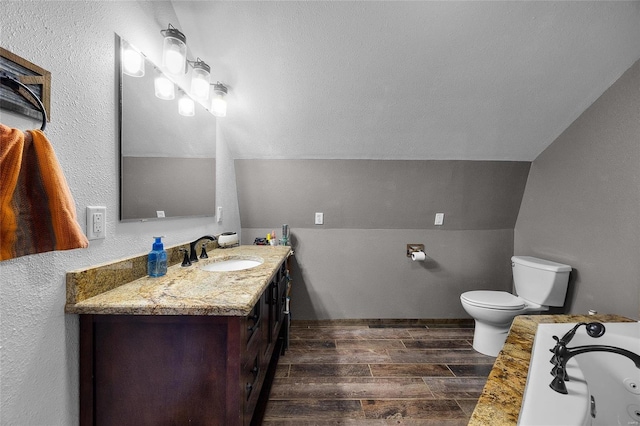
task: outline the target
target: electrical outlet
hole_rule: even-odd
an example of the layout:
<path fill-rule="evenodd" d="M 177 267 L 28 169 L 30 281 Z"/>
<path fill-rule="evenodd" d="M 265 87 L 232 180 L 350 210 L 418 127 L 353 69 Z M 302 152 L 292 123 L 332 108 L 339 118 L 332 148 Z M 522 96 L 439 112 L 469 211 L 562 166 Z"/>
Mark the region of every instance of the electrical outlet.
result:
<path fill-rule="evenodd" d="M 315 215 L 315 224 L 318 225 L 323 225 L 324 220 L 324 216 L 322 212 L 316 212 Z"/>
<path fill-rule="evenodd" d="M 104 217 L 103 213 L 97 212 L 93 214 L 93 233 L 97 236 L 98 236 L 103 233 L 104 223 Z"/>
<path fill-rule="evenodd" d="M 220 223 L 222 222 L 223 214 L 223 210 L 221 206 L 218 206 L 217 209 L 217 222 Z"/>
<path fill-rule="evenodd" d="M 106 207 L 102 206 L 87 206 L 86 211 L 86 219 L 87 223 L 86 230 L 88 240 L 103 239 L 106 237 Z"/>
<path fill-rule="evenodd" d="M 443 225 L 444 217 L 444 213 L 436 213 L 435 218 L 434 225 L 439 226 Z"/>

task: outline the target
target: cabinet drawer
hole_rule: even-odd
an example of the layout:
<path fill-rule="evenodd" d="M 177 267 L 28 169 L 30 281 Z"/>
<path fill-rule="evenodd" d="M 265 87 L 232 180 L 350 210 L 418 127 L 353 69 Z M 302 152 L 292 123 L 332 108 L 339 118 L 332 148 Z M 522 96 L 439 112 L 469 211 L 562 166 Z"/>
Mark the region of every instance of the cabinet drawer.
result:
<path fill-rule="evenodd" d="M 244 406 L 243 411 L 244 423 L 248 424 L 253 414 L 261 393 L 262 383 L 266 373 L 263 369 L 264 367 L 261 361 L 260 351 L 256 351 L 250 359 L 250 361 L 242 366 L 242 374 L 241 383 L 243 391 L 243 404 Z"/>
<path fill-rule="evenodd" d="M 260 393 L 259 380 L 262 372 L 260 362 L 260 355 L 258 350 L 250 359 L 251 360 L 242 366 L 242 376 L 244 393 L 245 397 L 244 396 L 245 405 L 255 393 Z"/>

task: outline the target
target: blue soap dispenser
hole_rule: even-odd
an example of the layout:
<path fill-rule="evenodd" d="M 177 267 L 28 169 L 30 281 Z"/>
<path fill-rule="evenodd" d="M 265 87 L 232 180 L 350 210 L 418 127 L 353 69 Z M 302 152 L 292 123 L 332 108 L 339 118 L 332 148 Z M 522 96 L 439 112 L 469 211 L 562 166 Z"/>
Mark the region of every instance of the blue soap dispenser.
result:
<path fill-rule="evenodd" d="M 167 254 L 164 249 L 163 244 L 161 240 L 162 237 L 154 237 L 155 241 L 152 247 L 152 251 L 148 254 L 148 275 L 151 277 L 157 277 L 164 276 L 167 271 Z"/>

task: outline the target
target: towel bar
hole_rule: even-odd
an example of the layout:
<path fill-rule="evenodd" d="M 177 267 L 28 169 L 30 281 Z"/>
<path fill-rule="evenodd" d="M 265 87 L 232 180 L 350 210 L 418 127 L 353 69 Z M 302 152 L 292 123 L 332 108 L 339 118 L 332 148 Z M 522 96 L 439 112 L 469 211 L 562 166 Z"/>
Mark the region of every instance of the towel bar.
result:
<path fill-rule="evenodd" d="M 31 96 L 37 103 L 40 111 L 42 115 L 42 121 L 41 130 L 44 131 L 46 127 L 47 118 L 47 114 L 44 106 L 42 102 L 38 96 L 26 85 L 21 82 L 15 77 L 5 71 L 0 71 L 0 83 L 5 86 L 10 88 L 24 97 L 27 101 L 32 102 L 29 98 L 24 95 L 19 89 L 22 88 L 28 92 Z"/>

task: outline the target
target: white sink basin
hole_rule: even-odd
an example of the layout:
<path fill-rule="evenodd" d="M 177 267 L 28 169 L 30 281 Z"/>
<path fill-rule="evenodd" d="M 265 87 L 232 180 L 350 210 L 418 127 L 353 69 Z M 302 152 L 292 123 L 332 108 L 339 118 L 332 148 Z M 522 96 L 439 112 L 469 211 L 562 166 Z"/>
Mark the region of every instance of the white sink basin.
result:
<path fill-rule="evenodd" d="M 249 269 L 259 266 L 264 262 L 262 260 L 242 259 L 228 259 L 226 260 L 220 261 L 208 264 L 201 267 L 204 271 L 221 272 L 237 271 Z"/>

